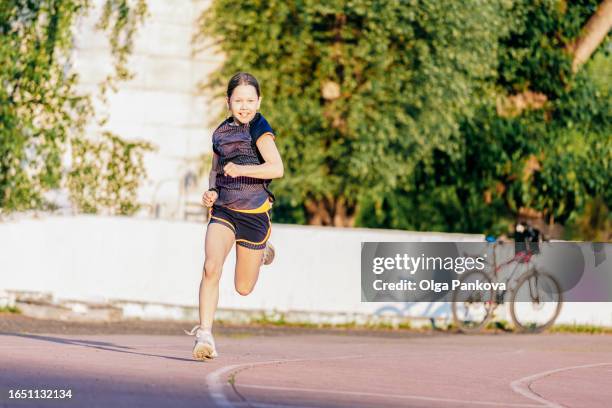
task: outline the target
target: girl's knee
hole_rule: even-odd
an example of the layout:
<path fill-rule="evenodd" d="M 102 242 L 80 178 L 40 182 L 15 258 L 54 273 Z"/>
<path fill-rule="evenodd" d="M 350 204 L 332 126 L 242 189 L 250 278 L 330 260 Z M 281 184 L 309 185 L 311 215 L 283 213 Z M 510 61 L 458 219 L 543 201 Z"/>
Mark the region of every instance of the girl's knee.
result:
<path fill-rule="evenodd" d="M 221 276 L 222 264 L 214 259 L 206 259 L 204 265 L 204 278 L 207 280 L 214 280 L 218 281 Z"/>
<path fill-rule="evenodd" d="M 235 286 L 236 291 L 241 295 L 243 296 L 247 296 L 248 295 L 253 291 L 254 285 L 250 285 L 240 284 L 237 283 Z"/>

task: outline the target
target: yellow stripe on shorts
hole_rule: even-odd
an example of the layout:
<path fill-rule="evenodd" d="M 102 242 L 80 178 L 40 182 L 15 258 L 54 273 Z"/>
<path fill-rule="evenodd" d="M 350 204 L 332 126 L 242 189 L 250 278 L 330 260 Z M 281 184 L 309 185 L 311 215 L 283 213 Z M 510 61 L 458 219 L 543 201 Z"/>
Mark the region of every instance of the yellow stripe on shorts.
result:
<path fill-rule="evenodd" d="M 264 213 L 268 211 L 272 208 L 272 204 L 268 198 L 267 198 L 265 202 L 260 206 L 258 208 L 252 209 L 243 210 L 230 208 L 228 207 L 230 210 L 242 213 L 248 213 L 252 214 L 257 213 Z"/>

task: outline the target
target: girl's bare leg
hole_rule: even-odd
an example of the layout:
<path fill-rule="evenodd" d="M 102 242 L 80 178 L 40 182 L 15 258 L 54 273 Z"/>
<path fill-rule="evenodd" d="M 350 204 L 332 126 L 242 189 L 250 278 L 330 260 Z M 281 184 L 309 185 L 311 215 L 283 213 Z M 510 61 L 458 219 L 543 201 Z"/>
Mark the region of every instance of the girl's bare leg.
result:
<path fill-rule="evenodd" d="M 251 293 L 257 281 L 264 251 L 265 250 L 257 250 L 244 247 L 240 245 L 236 245 L 236 258 L 235 281 L 235 287 L 237 292 L 242 295 L 245 296 Z"/>
<path fill-rule="evenodd" d="M 199 295 L 199 307 L 200 325 L 202 328 L 210 330 L 212 326 L 215 312 L 217 307 L 219 295 L 219 283 L 224 262 L 233 245 L 235 238 L 234 232 L 229 228 L 218 223 L 208 224 L 205 241 L 205 260 L 203 274 L 200 286 Z"/>

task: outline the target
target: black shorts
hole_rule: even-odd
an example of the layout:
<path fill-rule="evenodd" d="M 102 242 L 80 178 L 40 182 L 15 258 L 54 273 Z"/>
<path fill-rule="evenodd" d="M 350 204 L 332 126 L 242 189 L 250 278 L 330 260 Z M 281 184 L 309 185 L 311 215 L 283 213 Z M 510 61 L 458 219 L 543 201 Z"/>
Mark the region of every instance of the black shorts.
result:
<path fill-rule="evenodd" d="M 237 244 L 252 249 L 264 249 L 271 232 L 271 224 L 269 211 L 258 213 L 245 213 L 232 210 L 225 207 L 213 205 L 211 212 L 209 224 L 216 223 L 222 224 L 229 228 L 234 232 Z"/>

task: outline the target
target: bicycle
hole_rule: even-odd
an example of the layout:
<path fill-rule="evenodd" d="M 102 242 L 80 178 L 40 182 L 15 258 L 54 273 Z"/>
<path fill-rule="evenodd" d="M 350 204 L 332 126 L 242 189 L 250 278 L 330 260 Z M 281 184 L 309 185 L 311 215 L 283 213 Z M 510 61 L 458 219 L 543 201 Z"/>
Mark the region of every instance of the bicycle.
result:
<path fill-rule="evenodd" d="M 539 271 L 532 263 L 533 257 L 539 253 L 539 241 L 533 242 L 534 238 L 539 239 L 539 231 L 523 224 L 518 224 L 516 229 L 519 236 L 526 239 L 522 242 L 517 240 L 515 246 L 520 248 L 511 259 L 499 265 L 497 263 L 497 247 L 503 245 L 503 241 L 494 239 L 486 241 L 493 243 L 493 262 L 491 272 L 476 270 L 465 273 L 460 280 L 462 284 L 479 281 L 489 283 L 500 282 L 500 271 L 515 263 L 514 268 L 505 281 L 506 290 L 477 290 L 468 292 L 455 290 L 452 297 L 452 307 L 453 319 L 459 330 L 465 333 L 473 333 L 481 331 L 491 319 L 498 306 L 503 305 L 507 296 L 510 304 L 510 315 L 515 328 L 522 332 L 538 333 L 550 327 L 558 317 L 562 306 L 562 292 L 560 284 L 555 277 L 546 272 Z M 518 274 L 513 281 L 514 276 L 521 267 L 527 269 L 524 273 Z"/>

